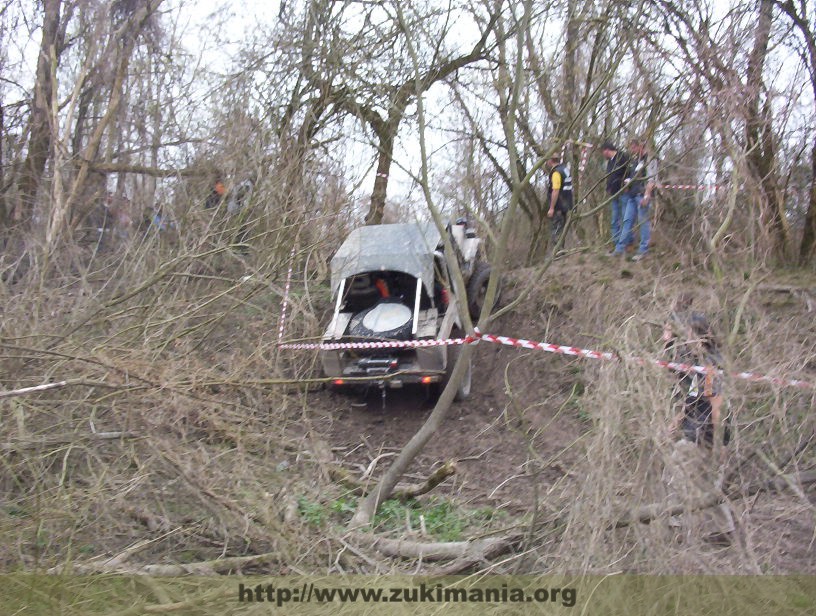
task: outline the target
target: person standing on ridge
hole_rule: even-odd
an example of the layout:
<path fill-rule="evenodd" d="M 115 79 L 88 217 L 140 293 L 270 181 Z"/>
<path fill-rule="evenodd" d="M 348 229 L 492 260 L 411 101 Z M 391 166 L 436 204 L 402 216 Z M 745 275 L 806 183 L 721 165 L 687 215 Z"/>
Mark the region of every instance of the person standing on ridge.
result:
<path fill-rule="evenodd" d="M 620 242 L 623 217 L 628 198 L 624 191 L 624 181 L 629 172 L 629 157 L 626 152 L 619 150 L 611 141 L 603 142 L 601 149 L 602 154 L 607 161 L 606 170 L 606 190 L 610 198 L 611 214 L 610 220 L 612 249 L 609 254 L 613 255 L 617 246 Z M 633 240 L 630 232 L 630 237 L 626 238 L 625 245 L 631 244 Z"/>
<path fill-rule="evenodd" d="M 211 209 L 220 205 L 224 200 L 226 196 L 226 189 L 222 179 L 217 179 L 214 183 L 211 192 L 207 197 L 204 204 L 205 209 Z"/>
<path fill-rule="evenodd" d="M 615 250 L 616 254 L 623 254 L 626 246 L 623 240 L 627 239 L 633 232 L 635 225 L 639 228 L 640 240 L 637 255 L 631 260 L 640 262 L 647 254 L 651 237 L 651 207 L 653 192 L 656 186 L 657 170 L 657 160 L 649 158 L 645 139 L 633 139 L 630 143 L 630 150 L 631 156 L 628 176 L 624 181 L 626 185 L 626 193 L 629 199 L 625 209 L 620 241 Z"/>
<path fill-rule="evenodd" d="M 572 180 L 567 164 L 560 164 L 560 156 L 555 153 L 546 161 L 545 165 L 549 173 L 548 178 L 548 195 L 547 202 L 549 207 L 547 215 L 551 220 L 551 242 L 553 247 L 557 244 L 566 222 L 567 215 L 573 206 L 573 199 Z"/>

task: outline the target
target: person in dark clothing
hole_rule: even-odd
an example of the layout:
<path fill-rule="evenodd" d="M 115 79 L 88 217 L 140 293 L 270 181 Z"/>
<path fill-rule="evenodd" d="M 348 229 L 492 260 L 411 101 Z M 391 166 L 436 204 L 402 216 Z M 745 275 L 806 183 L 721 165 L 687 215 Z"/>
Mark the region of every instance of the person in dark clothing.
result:
<path fill-rule="evenodd" d="M 547 214 L 548 218 L 552 219 L 551 234 L 551 239 L 553 246 L 557 243 L 566 223 L 566 217 L 573 206 L 573 200 L 572 179 L 567 165 L 560 163 L 560 156 L 554 153 L 545 164 L 548 171 L 548 197 L 547 201 L 549 208 Z"/>
<path fill-rule="evenodd" d="M 237 247 L 238 251 L 245 254 L 248 252 L 247 242 L 250 236 L 251 224 L 251 203 L 255 184 L 252 179 L 247 178 L 230 191 L 230 195 L 227 204 L 227 214 L 235 220 L 239 227 L 234 239 L 234 243 Z"/>
<path fill-rule="evenodd" d="M 624 191 L 624 181 L 628 174 L 630 158 L 626 152 L 620 150 L 611 142 L 607 141 L 601 147 L 602 154 L 607 161 L 606 170 L 606 187 L 607 193 L 610 197 L 611 215 L 610 221 L 612 249 L 609 254 L 614 254 L 615 248 L 620 242 L 620 237 L 624 211 L 627 201 L 627 197 Z M 631 233 L 625 244 L 627 245 L 633 243 L 633 237 Z"/>
<path fill-rule="evenodd" d="M 215 208 L 221 204 L 225 198 L 226 194 L 225 184 L 219 179 L 214 183 L 212 190 L 205 201 L 204 205 L 205 209 L 210 209 Z"/>
<path fill-rule="evenodd" d="M 729 421 L 723 401 L 721 376 L 719 370 L 722 360 L 707 318 L 699 312 L 683 313 L 673 312 L 664 327 L 663 336 L 664 348 L 674 362 L 705 367 L 705 373 L 691 372 L 681 374 L 674 391 L 674 398 L 681 407 L 669 426 L 669 435 L 676 437 L 671 453 L 667 456 L 663 479 L 673 500 L 694 502 L 713 490 L 721 490 L 717 469 L 720 461 L 724 460 L 727 445 L 731 437 Z M 689 532 L 698 533 L 707 540 L 719 543 L 730 543 L 735 526 L 729 504 L 724 500 L 718 507 L 672 517 L 669 523 L 674 528 L 686 528 Z M 719 449 L 722 455 L 719 461 L 712 453 L 711 448 Z"/>
<path fill-rule="evenodd" d="M 687 315 L 674 312 L 664 328 L 663 337 L 665 348 L 673 357 L 675 362 L 706 367 L 705 375 L 697 372 L 681 373 L 674 396 L 682 401 L 682 409 L 674 419 L 670 427 L 670 432 L 675 432 L 679 428 L 683 438 L 700 445 L 713 445 L 715 429 L 722 427 L 722 444 L 727 445 L 730 440 L 730 428 L 726 419 L 723 415 L 722 380 L 719 370 L 722 360 L 718 350 L 707 319 L 702 313 L 694 312 Z M 685 337 L 685 342 L 679 342 L 678 336 Z"/>
<path fill-rule="evenodd" d="M 651 239 L 651 205 L 657 177 L 657 159 L 648 157 L 646 139 L 633 139 L 630 143 L 631 156 L 629 166 L 629 174 L 624 181 L 626 185 L 626 193 L 629 197 L 622 225 L 622 235 L 632 235 L 635 226 L 639 227 L 640 241 L 637 254 L 632 261 L 639 261 L 646 257 Z M 622 252 L 621 243 L 616 248 L 616 252 Z"/>

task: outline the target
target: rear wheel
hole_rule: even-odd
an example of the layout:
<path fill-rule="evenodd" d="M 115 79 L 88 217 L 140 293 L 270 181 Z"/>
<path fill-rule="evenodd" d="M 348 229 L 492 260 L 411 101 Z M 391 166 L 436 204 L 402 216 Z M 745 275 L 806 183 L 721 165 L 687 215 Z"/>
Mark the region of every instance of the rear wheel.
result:
<path fill-rule="evenodd" d="M 451 345 L 448 349 L 448 353 L 446 371 L 443 381 L 439 384 L 439 394 L 446 387 L 452 376 L 454 368 L 462 351 L 462 345 Z M 466 371 L 462 379 L 457 388 L 454 398 L 455 401 L 462 401 L 468 398 L 471 392 L 472 378 L 472 359 L 469 357 L 467 362 Z M 452 331 L 451 337 L 461 337 Z"/>
<path fill-rule="evenodd" d="M 467 290 L 468 308 L 472 319 L 477 319 L 480 317 L 484 304 L 487 288 L 491 274 L 491 268 L 489 264 L 480 261 L 475 264 L 474 269 L 467 286 Z M 499 291 L 497 286 L 496 300 L 494 303 L 498 302 Z"/>

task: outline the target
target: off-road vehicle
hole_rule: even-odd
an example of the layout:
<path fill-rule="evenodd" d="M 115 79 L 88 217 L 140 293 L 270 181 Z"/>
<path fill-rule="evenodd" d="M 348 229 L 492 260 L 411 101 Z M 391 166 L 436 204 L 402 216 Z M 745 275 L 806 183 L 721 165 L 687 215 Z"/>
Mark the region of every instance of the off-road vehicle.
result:
<path fill-rule="evenodd" d="M 465 303 L 473 317 L 478 317 L 490 275 L 490 267 L 481 258 L 481 242 L 464 219 L 447 228 L 466 282 L 468 298 L 457 297 L 453 290 L 440 232 L 432 222 L 364 226 L 353 230 L 331 260 L 331 286 L 334 308 L 331 320 L 322 338 L 324 343 L 399 341 L 458 338 L 464 335 L 459 312 L 459 303 Z M 382 388 L 399 388 L 406 384 L 425 384 L 440 391 L 450 378 L 456 359 L 461 350 L 460 344 L 427 347 L 321 350 L 321 362 L 325 375 L 332 379 L 335 388 L 376 385 Z M 471 385 L 471 369 L 470 364 L 456 394 L 456 399 L 461 400 L 469 396 Z"/>

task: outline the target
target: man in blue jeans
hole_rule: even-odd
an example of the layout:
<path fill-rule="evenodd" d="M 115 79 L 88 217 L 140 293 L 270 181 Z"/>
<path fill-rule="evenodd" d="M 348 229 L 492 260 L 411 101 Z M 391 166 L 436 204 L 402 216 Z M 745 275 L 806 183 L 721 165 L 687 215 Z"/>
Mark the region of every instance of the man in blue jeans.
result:
<path fill-rule="evenodd" d="M 629 157 L 625 152 L 621 151 L 611 142 L 607 141 L 602 144 L 601 150 L 602 154 L 607 161 L 606 172 L 606 190 L 610 197 L 611 213 L 611 236 L 612 250 L 609 254 L 614 254 L 621 237 L 621 229 L 624 212 L 627 201 L 627 196 L 624 191 L 624 181 L 629 171 Z M 633 242 L 631 235 L 624 244 L 628 244 Z"/>
<path fill-rule="evenodd" d="M 651 237 L 651 202 L 657 174 L 657 161 L 648 157 L 645 139 L 633 139 L 630 144 L 631 157 L 628 176 L 624 181 L 626 188 L 625 194 L 627 198 L 624 213 L 620 239 L 615 248 L 615 255 L 625 255 L 626 241 L 633 232 L 635 224 L 639 227 L 640 235 L 640 241 L 637 254 L 632 261 L 639 261 L 646 257 Z"/>

